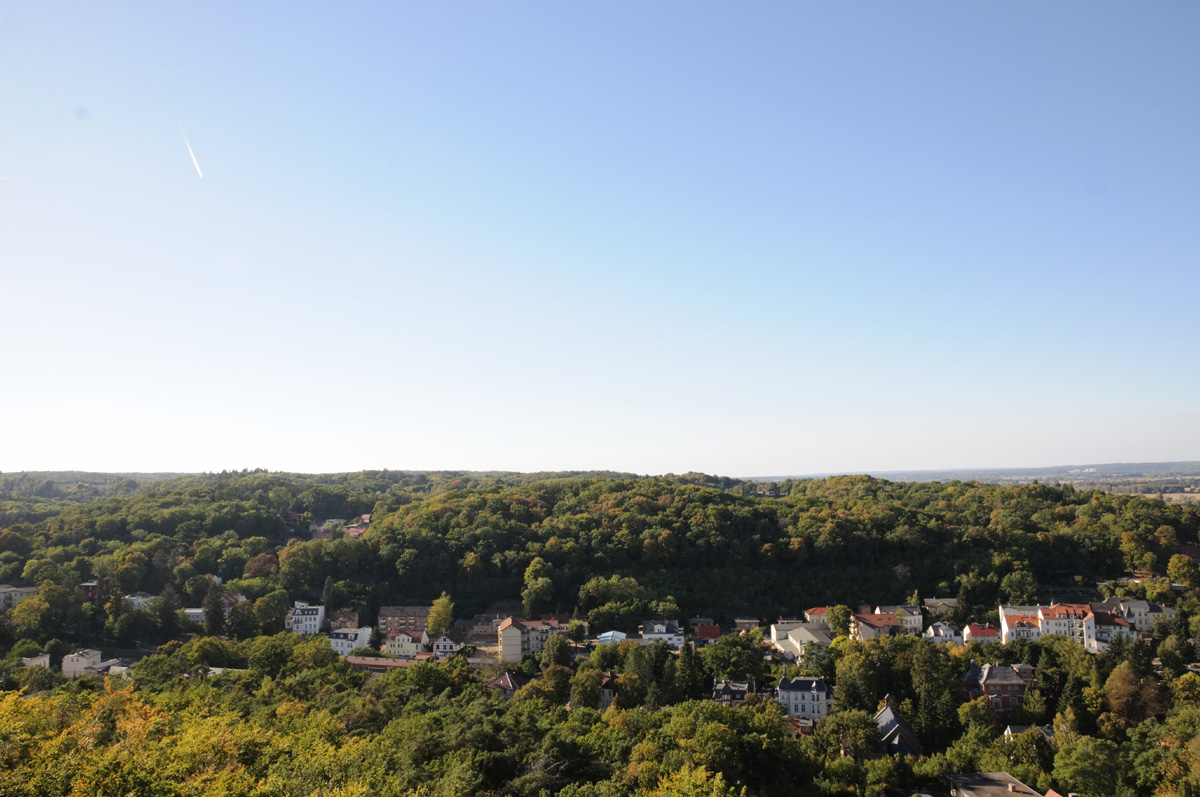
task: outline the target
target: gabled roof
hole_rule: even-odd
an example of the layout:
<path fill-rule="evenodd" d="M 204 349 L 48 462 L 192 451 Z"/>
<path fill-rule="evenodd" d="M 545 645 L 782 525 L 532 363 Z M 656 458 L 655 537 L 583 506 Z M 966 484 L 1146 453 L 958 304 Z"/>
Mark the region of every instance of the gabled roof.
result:
<path fill-rule="evenodd" d="M 921 755 L 923 751 L 922 745 L 912 728 L 894 706 L 891 696 L 887 695 L 885 699 L 885 705 L 875 716 L 875 721 L 879 729 L 882 744 L 887 747 L 906 755 Z"/>
<path fill-rule="evenodd" d="M 1026 683 L 1012 666 L 984 664 L 978 667 L 974 667 L 965 674 L 962 679 L 964 683 L 979 685 L 998 685 L 1003 684 L 1022 685 Z"/>
<path fill-rule="evenodd" d="M 1043 618 L 1048 619 L 1084 619 L 1087 615 L 1091 613 L 1091 607 L 1087 604 L 1055 604 L 1048 607 L 1042 607 L 1040 611 Z"/>
<path fill-rule="evenodd" d="M 506 672 L 483 685 L 487 688 L 494 689 L 498 689 L 515 692 L 529 683 L 531 679 L 518 673 Z"/>
<path fill-rule="evenodd" d="M 968 630 L 971 636 L 983 636 L 1000 637 L 999 630 L 989 623 L 979 624 L 979 623 L 971 622 L 964 631 L 964 635 Z"/>
<path fill-rule="evenodd" d="M 879 614 L 870 613 L 866 614 L 855 614 L 854 617 L 861 623 L 876 628 L 898 627 L 900 624 L 899 618 L 894 614 Z"/>
<path fill-rule="evenodd" d="M 813 677 L 798 677 L 790 679 L 786 677 L 782 677 L 778 683 L 777 690 L 785 692 L 807 692 L 829 694 L 831 690 L 823 678 Z"/>

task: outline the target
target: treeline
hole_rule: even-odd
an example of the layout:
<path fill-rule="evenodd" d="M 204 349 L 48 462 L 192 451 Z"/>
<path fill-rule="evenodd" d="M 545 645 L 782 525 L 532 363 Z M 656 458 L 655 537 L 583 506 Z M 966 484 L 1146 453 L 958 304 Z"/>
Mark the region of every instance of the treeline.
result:
<path fill-rule="evenodd" d="M 258 472 L 187 477 L 137 486 L 132 494 L 79 502 L 31 497 L 9 499 L 1 511 L 23 519 L 0 530 L 0 583 L 55 584 L 69 589 L 94 578 L 108 593 L 97 603 L 75 609 L 31 603 L 16 632 L 7 618 L 10 639 L 64 634 L 79 639 L 113 619 L 103 609 L 111 595 L 141 591 L 164 596 L 170 607 L 202 605 L 214 574 L 253 602 L 271 595 L 275 609 L 293 599 L 322 600 L 332 609 L 355 609 L 369 623 L 380 605 L 403 600 L 430 600 L 445 591 L 453 595 L 461 614 L 475 613 L 492 601 L 524 599 L 527 611 L 589 611 L 614 628 L 629 629 L 648 613 L 794 615 L 813 605 L 906 602 L 913 595 L 959 597 L 962 618 L 980 619 L 1000 601 L 1033 601 L 1045 585 L 1086 587 L 1129 570 L 1166 576 L 1171 557 L 1197 538 L 1200 512 L 1142 497 L 1042 485 L 1004 486 L 973 483 L 899 483 L 853 476 L 780 483 L 781 498 L 759 497 L 756 485 L 704 476 L 551 478 L 474 474 L 418 474 L 380 471 L 314 477 Z M 335 531 L 329 539 L 310 539 L 308 523 L 373 515 L 368 532 L 358 540 Z M 245 633 L 274 633 L 280 612 L 263 607 Z M 139 635 L 148 618 L 134 614 L 126 634 Z M 70 614 L 66 627 L 39 621 L 38 610 L 48 618 Z"/>

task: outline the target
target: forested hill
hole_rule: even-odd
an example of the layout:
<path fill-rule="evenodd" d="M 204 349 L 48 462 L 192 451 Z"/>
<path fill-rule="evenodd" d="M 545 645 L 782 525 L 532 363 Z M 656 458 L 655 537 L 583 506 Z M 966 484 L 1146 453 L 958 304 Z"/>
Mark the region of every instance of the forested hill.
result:
<path fill-rule="evenodd" d="M 1045 584 L 1087 583 L 1132 569 L 1165 575 L 1171 556 L 1197 539 L 1198 511 L 1142 497 L 1042 485 L 1004 486 L 975 483 L 895 483 L 859 475 L 774 484 L 780 497 L 758 496 L 759 484 L 696 474 L 662 477 L 373 472 L 308 477 L 259 471 L 182 477 L 140 484 L 125 482 L 97 495 L 73 495 L 60 487 L 30 491 L 20 477 L 0 477 L 0 583 L 75 585 L 94 578 L 124 592 L 173 590 L 187 606 L 200 604 L 212 573 L 252 600 L 271 595 L 326 601 L 338 608 L 357 608 L 369 622 L 380 605 L 401 599 L 428 600 L 447 590 L 465 615 L 495 600 L 523 599 L 528 610 L 581 610 L 615 626 L 635 626 L 645 612 L 794 614 L 819 603 L 901 602 L 913 594 L 958 596 L 964 613 L 993 611 L 997 601 L 1030 601 Z M 359 539 L 334 531 L 328 539 L 311 539 L 310 522 L 354 518 L 371 513 L 370 529 Z"/>

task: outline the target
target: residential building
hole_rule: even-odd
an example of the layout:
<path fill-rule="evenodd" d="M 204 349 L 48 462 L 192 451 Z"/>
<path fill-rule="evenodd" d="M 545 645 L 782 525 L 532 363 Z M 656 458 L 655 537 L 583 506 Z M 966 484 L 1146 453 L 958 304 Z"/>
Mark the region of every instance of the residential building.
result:
<path fill-rule="evenodd" d="M 84 649 L 64 656 L 62 664 L 62 675 L 69 679 L 75 679 L 85 674 L 87 668 L 99 665 L 102 660 L 102 651 L 91 649 Z"/>
<path fill-rule="evenodd" d="M 775 647 L 783 653 L 785 658 L 800 663 L 804 663 L 808 647 L 814 644 L 827 646 L 833 642 L 834 635 L 825 622 L 812 622 L 796 624 L 788 630 L 785 636 L 774 643 Z"/>
<path fill-rule="evenodd" d="M 460 652 L 466 645 L 466 634 L 459 631 L 447 631 L 431 642 L 431 649 L 436 657 L 441 658 Z"/>
<path fill-rule="evenodd" d="M 543 621 L 530 621 L 507 617 L 498 628 L 498 640 L 501 650 L 501 661 L 518 661 L 526 654 L 537 655 L 544 649 L 545 643 L 552 635 L 565 634 L 566 628 L 555 620 Z"/>
<path fill-rule="evenodd" d="M 925 608 L 931 615 L 938 616 L 946 616 L 953 612 L 958 606 L 958 598 L 939 598 L 935 597 L 924 599 L 923 604 Z"/>
<path fill-rule="evenodd" d="M 822 678 L 810 677 L 800 677 L 792 678 L 782 677 L 776 687 L 775 698 L 790 716 L 813 720 L 824 719 L 833 708 L 832 690 Z"/>
<path fill-rule="evenodd" d="M 805 620 L 809 622 L 826 621 L 826 615 L 831 607 L 827 606 L 817 607 L 808 609 L 804 613 Z"/>
<path fill-rule="evenodd" d="M 329 644 L 339 656 L 344 658 L 349 652 L 355 649 L 369 646 L 372 629 L 368 626 L 358 628 L 345 628 L 332 631 L 329 635 Z"/>
<path fill-rule="evenodd" d="M 693 641 L 696 648 L 704 647 L 713 643 L 721 636 L 721 630 L 718 624 L 712 623 L 699 623 L 691 626 L 693 629 Z"/>
<path fill-rule="evenodd" d="M 923 632 L 922 636 L 927 640 L 937 644 L 946 644 L 950 643 L 963 644 L 964 640 L 963 634 L 955 626 L 939 621 L 935 621 L 930 627 Z"/>
<path fill-rule="evenodd" d="M 29 667 L 44 667 L 48 669 L 50 666 L 50 657 L 48 653 L 41 654 L 31 657 L 22 657 L 22 665 Z"/>
<path fill-rule="evenodd" d="M 901 633 L 906 633 L 914 635 L 921 635 L 923 628 L 923 616 L 920 608 L 912 605 L 881 605 L 874 608 L 874 614 L 888 614 L 895 615 L 899 621 Z"/>
<path fill-rule="evenodd" d="M 753 680 L 715 680 L 713 691 L 713 700 L 728 706 L 737 706 L 742 704 L 749 695 L 759 694 L 756 684 Z"/>
<path fill-rule="evenodd" d="M 247 599 L 242 593 L 236 593 L 224 592 L 220 595 L 226 620 L 231 617 L 232 608 L 237 605 L 246 601 Z"/>
<path fill-rule="evenodd" d="M 901 632 L 902 628 L 899 617 L 894 614 L 866 613 L 857 613 L 852 615 L 850 623 L 850 637 L 859 641 L 893 635 Z"/>
<path fill-rule="evenodd" d="M 1010 741 L 1015 737 L 1023 733 L 1033 729 L 1037 730 L 1047 742 L 1054 742 L 1055 734 L 1052 725 L 1007 725 L 1003 733 L 1003 737 L 1006 741 Z"/>
<path fill-rule="evenodd" d="M 603 671 L 599 692 L 599 697 L 598 708 L 601 712 L 607 710 L 615 700 L 618 693 L 618 677 L 612 671 Z"/>
<path fill-rule="evenodd" d="M 490 644 L 497 638 L 498 628 L 505 618 L 505 614 L 487 613 L 477 615 L 470 619 L 470 637 L 472 641 Z"/>
<path fill-rule="evenodd" d="M 289 612 L 291 631 L 301 634 L 316 634 L 321 632 L 325 621 L 325 607 L 321 605 L 313 606 L 298 602 Z"/>
<path fill-rule="evenodd" d="M 98 580 L 90 580 L 92 581 L 81 582 L 79 586 L 81 591 L 84 593 L 85 598 L 91 601 L 95 601 L 98 599 L 100 591 L 100 586 Z"/>
<path fill-rule="evenodd" d="M 404 628 L 419 628 L 424 630 L 427 626 L 429 613 L 432 607 L 428 605 L 405 605 L 403 606 L 385 606 L 380 608 L 377 620 L 377 624 L 381 632 L 385 637 L 392 632 Z"/>
<path fill-rule="evenodd" d="M 1118 638 L 1134 638 L 1138 634 L 1135 622 L 1139 616 L 1144 617 L 1150 613 L 1149 603 L 1145 609 L 1132 604 L 1127 608 L 1118 603 L 1105 602 L 1100 604 L 1054 604 L 1047 606 L 1000 606 L 1001 640 L 1006 643 L 1019 639 L 1032 641 L 1048 635 L 1060 635 L 1077 643 L 1094 653 L 1107 649 L 1110 642 Z M 1093 607 L 1106 606 L 1104 610 Z"/>
<path fill-rule="evenodd" d="M 1176 611 L 1172 608 L 1153 603 L 1143 600 L 1135 600 L 1117 597 L 1111 597 L 1104 601 L 1090 604 L 1093 612 L 1107 612 L 1122 619 L 1131 626 L 1139 634 L 1145 634 L 1151 632 L 1154 624 L 1158 619 L 1172 617 Z"/>
<path fill-rule="evenodd" d="M 518 673 L 508 672 L 506 671 L 500 676 L 484 684 L 485 688 L 493 689 L 498 691 L 503 695 L 504 699 L 511 699 L 519 689 L 528 684 L 531 679 Z"/>
<path fill-rule="evenodd" d="M 1012 666 L 984 664 L 968 671 L 961 679 L 970 698 L 987 697 L 997 715 L 1004 718 L 1022 703 L 1024 694 L 1033 680 L 1033 668 L 1027 664 Z"/>
<path fill-rule="evenodd" d="M 327 617 L 331 630 L 338 630 L 346 628 L 354 628 L 359 627 L 358 621 L 359 617 L 358 612 L 347 610 L 330 612 Z"/>
<path fill-rule="evenodd" d="M 0 611 L 8 610 L 13 608 L 27 598 L 37 595 L 38 591 L 38 587 L 34 586 L 28 587 L 18 587 L 4 584 L 0 586 Z"/>
<path fill-rule="evenodd" d="M 950 797 L 1042 797 L 1040 793 L 1003 771 L 997 772 L 954 774 L 944 776 L 950 785 Z"/>
<path fill-rule="evenodd" d="M 985 623 L 981 624 L 972 622 L 967 625 L 963 632 L 963 638 L 965 643 L 976 642 L 982 643 L 991 642 L 1001 642 L 1001 631 L 989 623 Z"/>
<path fill-rule="evenodd" d="M 684 633 L 680 624 L 676 622 L 663 620 L 646 620 L 640 627 L 643 645 L 656 641 L 665 642 L 670 648 L 677 649 L 682 646 L 684 639 Z"/>
<path fill-rule="evenodd" d="M 140 591 L 124 596 L 123 599 L 129 605 L 131 609 L 138 610 L 147 608 L 154 597 L 145 591 Z"/>
<path fill-rule="evenodd" d="M 881 752 L 891 755 L 919 756 L 923 754 L 923 747 L 915 732 L 906 720 L 899 712 L 890 694 L 885 696 L 884 705 L 874 718 L 879 729 Z"/>
<path fill-rule="evenodd" d="M 198 625 L 205 623 L 204 608 L 184 608 L 183 611 L 187 622 Z"/>
<path fill-rule="evenodd" d="M 384 651 L 389 655 L 404 658 L 410 658 L 425 650 L 429 643 L 429 639 L 425 629 L 402 629 L 393 632 L 386 638 Z"/>
<path fill-rule="evenodd" d="M 735 633 L 747 632 L 759 627 L 760 623 L 759 619 L 755 617 L 739 617 L 734 619 Z"/>

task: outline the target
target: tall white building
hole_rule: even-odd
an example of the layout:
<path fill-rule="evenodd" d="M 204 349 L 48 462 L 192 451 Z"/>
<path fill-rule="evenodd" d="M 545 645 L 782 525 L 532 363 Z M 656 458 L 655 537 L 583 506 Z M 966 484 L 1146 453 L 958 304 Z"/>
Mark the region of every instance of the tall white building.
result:
<path fill-rule="evenodd" d="M 357 648 L 365 647 L 369 645 L 372 631 L 371 627 L 361 627 L 359 628 L 346 628 L 333 631 L 329 634 L 329 642 L 334 651 L 343 658 L 351 651 Z"/>

